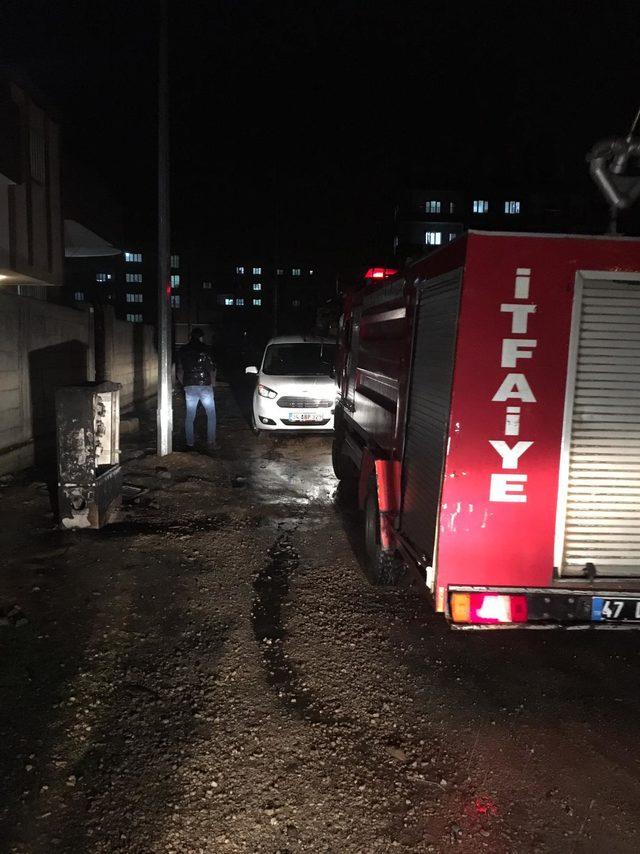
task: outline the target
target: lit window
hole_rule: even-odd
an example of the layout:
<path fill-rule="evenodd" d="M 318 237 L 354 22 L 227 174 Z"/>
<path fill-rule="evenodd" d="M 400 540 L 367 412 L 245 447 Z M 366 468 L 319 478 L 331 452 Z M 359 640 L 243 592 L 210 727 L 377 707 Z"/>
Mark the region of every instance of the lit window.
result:
<path fill-rule="evenodd" d="M 262 273 L 262 268 L 260 267 L 253 267 L 252 270 L 253 275 L 261 275 Z"/>
<path fill-rule="evenodd" d="M 202 288 L 207 290 L 212 289 L 212 283 L 209 281 L 203 281 L 202 284 Z"/>
<path fill-rule="evenodd" d="M 236 269 L 236 274 L 240 275 L 244 275 L 245 271 L 245 270 L 244 266 L 237 266 Z"/>
<path fill-rule="evenodd" d="M 96 276 L 96 282 L 101 283 L 105 283 L 111 280 L 112 278 L 112 274 L 104 273 L 97 273 Z"/>
<path fill-rule="evenodd" d="M 170 258 L 170 263 L 171 267 L 175 269 L 179 268 L 180 264 L 180 256 L 176 254 L 172 254 Z"/>
<path fill-rule="evenodd" d="M 302 302 L 298 299 L 294 299 L 292 302 L 292 306 L 295 308 L 299 308 L 301 303 Z"/>
<path fill-rule="evenodd" d="M 479 214 L 483 214 L 488 211 L 489 203 L 487 200 L 473 200 L 473 212 Z"/>
<path fill-rule="evenodd" d="M 234 299 L 232 298 L 225 298 L 224 301 L 224 305 L 227 306 L 233 306 L 234 304 Z"/>
<path fill-rule="evenodd" d="M 257 282 L 253 283 L 253 290 L 256 291 L 261 291 L 262 286 L 261 283 Z"/>
<path fill-rule="evenodd" d="M 75 292 L 74 295 L 74 300 L 79 302 L 84 301 L 86 295 L 82 292 Z"/>
<path fill-rule="evenodd" d="M 125 273 L 126 283 L 142 283 L 143 279 L 142 278 L 142 274 L 138 273 Z"/>
<path fill-rule="evenodd" d="M 314 270 L 312 269 L 309 270 L 309 275 L 313 275 L 314 274 Z"/>
<path fill-rule="evenodd" d="M 453 241 L 457 236 L 457 234 L 455 233 L 451 233 L 450 231 L 449 236 L 449 242 Z"/>
<path fill-rule="evenodd" d="M 172 295 L 170 301 L 172 309 L 173 308 L 180 308 L 180 295 Z"/>
<path fill-rule="evenodd" d="M 511 215 L 520 213 L 520 202 L 512 200 L 513 201 L 505 201 L 504 206 L 504 210 L 505 214 L 509 214 Z"/>
<path fill-rule="evenodd" d="M 136 302 L 141 304 L 143 300 L 143 295 L 138 293 L 126 293 L 126 301 L 130 303 Z"/>
<path fill-rule="evenodd" d="M 141 314 L 127 314 L 126 316 L 126 320 L 130 322 L 141 323 L 143 318 Z"/>
<path fill-rule="evenodd" d="M 180 275 L 178 274 L 172 274 L 170 277 L 171 287 L 176 288 L 180 286 Z"/>
<path fill-rule="evenodd" d="M 292 276 L 300 276 L 301 274 L 301 269 L 299 268 L 293 268 L 292 271 Z"/>
<path fill-rule="evenodd" d="M 140 253 L 128 252 L 124 252 L 125 262 L 130 263 L 142 263 L 142 254 Z"/>
<path fill-rule="evenodd" d="M 436 200 L 428 200 L 425 204 L 425 209 L 426 213 L 441 213 L 441 202 Z"/>
<path fill-rule="evenodd" d="M 237 300 L 236 298 L 235 304 L 238 306 L 244 306 L 244 298 L 238 298 Z"/>
<path fill-rule="evenodd" d="M 279 267 L 276 271 L 276 273 L 279 277 L 280 276 L 284 275 L 284 269 L 280 268 Z"/>
<path fill-rule="evenodd" d="M 256 306 L 261 306 L 261 299 L 259 298 L 255 299 L 253 299 L 253 305 Z"/>
<path fill-rule="evenodd" d="M 440 245 L 442 238 L 442 233 L 438 231 L 432 232 L 425 232 L 425 243 L 428 245 Z"/>
<path fill-rule="evenodd" d="M 454 213 L 455 207 L 455 203 L 453 202 L 449 202 L 449 213 Z"/>

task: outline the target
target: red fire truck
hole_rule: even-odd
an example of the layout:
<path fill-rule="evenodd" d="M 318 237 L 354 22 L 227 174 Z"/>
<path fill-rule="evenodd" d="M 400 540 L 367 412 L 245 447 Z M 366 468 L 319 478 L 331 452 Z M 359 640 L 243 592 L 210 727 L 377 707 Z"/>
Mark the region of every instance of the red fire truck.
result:
<path fill-rule="evenodd" d="M 337 478 L 357 478 L 359 503 L 364 512 L 368 570 L 373 583 L 393 584 L 409 566 L 438 610 L 457 628 L 546 626 L 628 628 L 640 624 L 640 240 L 621 237 L 487 233 L 472 231 L 396 274 L 383 271 L 346 295 L 338 342 L 338 398 L 333 458 Z"/>

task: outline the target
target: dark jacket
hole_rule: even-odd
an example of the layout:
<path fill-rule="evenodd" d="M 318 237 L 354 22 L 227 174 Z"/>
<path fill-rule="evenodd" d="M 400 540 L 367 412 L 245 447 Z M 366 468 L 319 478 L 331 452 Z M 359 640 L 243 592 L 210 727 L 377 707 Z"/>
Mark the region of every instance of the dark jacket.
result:
<path fill-rule="evenodd" d="M 182 386 L 207 386 L 212 384 L 212 374 L 215 378 L 216 366 L 208 347 L 198 341 L 190 341 L 178 351 L 178 360 L 182 370 Z"/>

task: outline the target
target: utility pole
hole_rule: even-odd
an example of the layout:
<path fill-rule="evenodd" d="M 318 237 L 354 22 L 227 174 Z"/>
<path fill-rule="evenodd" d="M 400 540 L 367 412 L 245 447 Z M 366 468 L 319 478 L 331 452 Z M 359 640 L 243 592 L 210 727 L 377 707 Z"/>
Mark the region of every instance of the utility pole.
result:
<path fill-rule="evenodd" d="M 278 324 L 279 302 L 279 278 L 276 270 L 276 275 L 274 279 L 273 304 L 273 334 L 275 337 L 278 333 Z"/>
<path fill-rule="evenodd" d="M 168 0 L 160 0 L 158 75 L 158 393 L 157 416 L 157 454 L 162 457 L 172 452 L 172 395 L 171 372 L 170 255 L 169 180 L 169 96 L 168 73 Z"/>
<path fill-rule="evenodd" d="M 275 275 L 274 279 L 273 298 L 273 324 L 272 335 L 277 336 L 279 327 L 280 293 L 280 278 L 278 274 L 279 266 L 281 262 L 280 253 L 280 193 L 279 170 L 278 161 L 274 166 L 274 197 L 275 201 L 274 220 L 275 225 L 274 246 Z"/>

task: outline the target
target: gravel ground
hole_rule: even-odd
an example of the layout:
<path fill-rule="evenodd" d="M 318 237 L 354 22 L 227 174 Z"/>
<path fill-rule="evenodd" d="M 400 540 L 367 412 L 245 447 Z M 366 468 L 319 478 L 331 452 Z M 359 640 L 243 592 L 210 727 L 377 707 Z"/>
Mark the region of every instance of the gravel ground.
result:
<path fill-rule="evenodd" d="M 257 439 L 249 432 L 230 393 L 220 391 L 222 449 L 215 457 L 178 453 L 159 461 L 151 451 L 127 461 L 125 481 L 144 490 L 126 502 L 120 522 L 100 532 L 56 532 L 43 484 L 27 476 L 2 484 L 0 542 L 5 560 L 0 579 L 0 852 L 336 852 L 638 852 L 640 827 L 638 641 L 636 634 L 504 633 L 461 634 L 449 631 L 411 587 L 378 591 L 368 586 L 360 567 L 360 520 L 351 496 L 338 487 L 331 473 L 328 438 Z"/>

